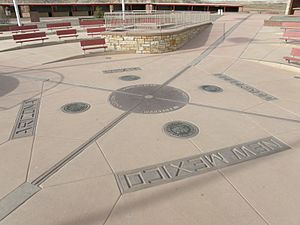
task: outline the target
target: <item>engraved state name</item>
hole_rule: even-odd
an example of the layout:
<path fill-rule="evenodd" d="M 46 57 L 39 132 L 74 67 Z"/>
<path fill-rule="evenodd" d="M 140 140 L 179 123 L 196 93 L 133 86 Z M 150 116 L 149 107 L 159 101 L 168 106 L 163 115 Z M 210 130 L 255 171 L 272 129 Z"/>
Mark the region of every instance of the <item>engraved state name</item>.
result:
<path fill-rule="evenodd" d="M 38 113 L 39 107 L 39 99 L 34 99 L 30 100 L 25 100 L 22 105 L 19 112 L 15 127 L 14 128 L 11 135 L 11 139 L 15 139 L 16 138 L 29 136 L 33 135 L 35 128 Z"/>
<path fill-rule="evenodd" d="M 141 70 L 141 68 L 139 67 L 134 67 L 130 68 L 123 68 L 119 69 L 107 70 L 103 70 L 103 73 L 116 73 L 125 72 L 132 71 Z"/>
<path fill-rule="evenodd" d="M 124 193 L 138 190 L 164 183 L 166 183 L 214 170 L 253 159 L 289 149 L 291 148 L 274 137 L 270 137 L 258 140 L 239 145 L 226 148 L 190 157 L 146 167 L 124 172 L 118 173 L 117 178 L 119 185 Z"/>
<path fill-rule="evenodd" d="M 232 78 L 224 74 L 215 74 L 213 75 L 219 78 L 245 90 L 250 93 L 267 101 L 275 100 L 279 99 L 275 97 L 260 90 L 244 83 L 235 79 Z"/>

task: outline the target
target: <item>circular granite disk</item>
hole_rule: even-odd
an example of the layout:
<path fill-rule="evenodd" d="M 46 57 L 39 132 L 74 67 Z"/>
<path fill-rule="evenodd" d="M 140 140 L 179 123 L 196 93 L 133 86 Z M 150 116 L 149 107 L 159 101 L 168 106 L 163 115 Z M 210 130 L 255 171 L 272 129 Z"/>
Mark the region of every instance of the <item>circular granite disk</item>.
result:
<path fill-rule="evenodd" d="M 155 114 L 168 112 L 172 111 L 177 110 L 183 107 L 189 102 L 189 98 L 188 94 L 181 90 L 173 87 L 167 86 L 163 86 L 155 84 L 145 84 L 141 85 L 135 85 L 122 88 L 115 91 L 111 94 L 109 98 L 109 102 L 115 107 L 124 111 L 133 110 L 131 111 L 137 113 L 150 114 Z"/>

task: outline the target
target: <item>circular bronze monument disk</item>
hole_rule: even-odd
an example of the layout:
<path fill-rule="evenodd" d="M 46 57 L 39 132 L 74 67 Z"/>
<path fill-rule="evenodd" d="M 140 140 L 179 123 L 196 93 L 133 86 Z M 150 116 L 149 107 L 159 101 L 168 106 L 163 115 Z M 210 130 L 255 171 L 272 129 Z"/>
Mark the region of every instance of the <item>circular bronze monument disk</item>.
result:
<path fill-rule="evenodd" d="M 188 94 L 183 91 L 173 87 L 167 86 L 162 86 L 155 84 L 145 84 L 141 85 L 135 85 L 126 87 L 119 89 L 111 94 L 109 98 L 109 102 L 115 107 L 124 111 L 133 110 L 131 111 L 135 113 L 152 114 L 164 113 L 172 111 L 177 110 L 183 107 L 189 102 L 189 98 Z"/>
<path fill-rule="evenodd" d="M 120 80 L 127 81 L 132 81 L 140 79 L 140 77 L 139 76 L 131 75 L 125 75 L 127 76 L 123 76 L 119 77 Z"/>
<path fill-rule="evenodd" d="M 196 136 L 199 132 L 199 131 L 198 127 L 193 124 L 190 123 L 185 121 L 173 121 L 164 125 L 163 129 L 166 134 L 172 137 L 181 138 L 190 138 Z"/>
<path fill-rule="evenodd" d="M 200 86 L 199 88 L 205 91 L 210 92 L 223 92 L 223 89 L 217 86 L 213 85 L 202 85 L 204 86 Z"/>
<path fill-rule="evenodd" d="M 80 102 L 76 102 L 72 103 L 66 104 L 61 107 L 61 110 L 66 113 L 79 113 L 87 111 L 90 107 L 90 105 L 86 103 Z"/>

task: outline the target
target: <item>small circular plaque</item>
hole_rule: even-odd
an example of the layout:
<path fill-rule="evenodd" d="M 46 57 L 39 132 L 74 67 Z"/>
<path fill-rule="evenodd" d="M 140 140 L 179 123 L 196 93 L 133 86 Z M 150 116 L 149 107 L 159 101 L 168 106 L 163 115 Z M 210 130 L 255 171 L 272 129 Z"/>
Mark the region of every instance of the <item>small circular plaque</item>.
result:
<path fill-rule="evenodd" d="M 132 81 L 140 79 L 140 77 L 139 76 L 131 75 L 125 75 L 127 76 L 123 76 L 119 77 L 120 80 L 127 81 Z"/>
<path fill-rule="evenodd" d="M 190 123 L 185 121 L 173 121 L 164 125 L 163 129 L 166 134 L 172 137 L 181 138 L 190 138 L 196 136 L 199 132 L 199 131 L 198 127 L 193 124 Z"/>
<path fill-rule="evenodd" d="M 90 105 L 86 103 L 80 102 L 73 102 L 75 103 L 70 103 L 66 104 L 61 107 L 61 110 L 66 113 L 79 113 L 87 111 L 90 107 Z"/>
<path fill-rule="evenodd" d="M 223 89 L 217 86 L 213 85 L 202 85 L 204 86 L 200 86 L 199 88 L 205 91 L 210 92 L 223 92 Z"/>

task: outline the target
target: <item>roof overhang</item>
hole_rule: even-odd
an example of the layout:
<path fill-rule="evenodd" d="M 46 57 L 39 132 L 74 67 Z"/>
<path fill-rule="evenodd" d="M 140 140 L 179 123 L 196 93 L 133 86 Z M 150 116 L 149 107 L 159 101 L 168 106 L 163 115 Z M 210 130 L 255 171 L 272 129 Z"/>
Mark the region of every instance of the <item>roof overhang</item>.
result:
<path fill-rule="evenodd" d="M 149 3 L 143 2 L 145 3 L 137 2 L 136 2 L 125 3 L 128 5 L 155 5 L 160 6 L 158 5 L 165 6 L 205 6 L 224 7 L 242 7 L 242 5 L 238 4 L 217 3 L 169 3 Z M 99 3 L 101 2 L 95 3 L 47 3 L 21 3 L 23 2 L 17 4 L 20 6 L 88 6 L 107 5 L 119 5 L 122 3 Z M 13 6 L 13 3 L 0 3 L 0 5 L 9 6 Z"/>

